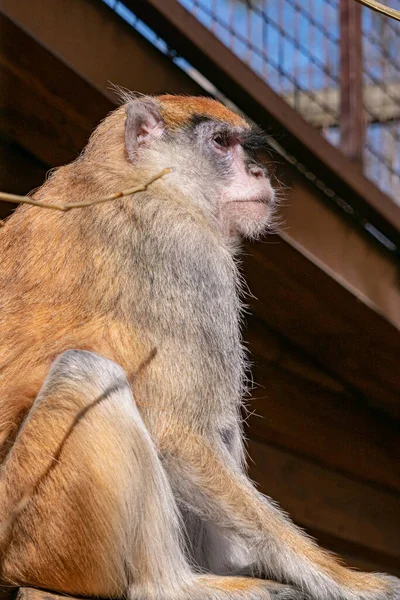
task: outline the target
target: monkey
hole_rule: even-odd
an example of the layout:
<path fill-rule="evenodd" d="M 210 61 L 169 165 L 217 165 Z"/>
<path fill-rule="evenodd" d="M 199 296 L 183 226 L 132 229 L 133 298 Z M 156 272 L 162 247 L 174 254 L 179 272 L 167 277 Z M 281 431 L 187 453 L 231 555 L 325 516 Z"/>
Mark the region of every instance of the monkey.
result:
<path fill-rule="evenodd" d="M 167 95 L 138 97 L 126 93 L 123 103 L 96 128 L 81 155 L 73 162 L 54 171 L 33 198 L 47 203 L 84 201 L 126 189 L 147 180 L 166 167 L 172 171 L 137 195 L 64 213 L 27 206 L 18 207 L 0 232 L 1 263 L 0 336 L 0 523 L 9 518 L 25 491 L 40 481 L 35 493 L 8 530 L 0 534 L 0 579 L 8 585 L 29 585 L 75 595 L 144 600 L 400 600 L 400 581 L 393 576 L 352 571 L 295 525 L 273 500 L 261 494 L 247 476 L 241 410 L 246 389 L 247 358 L 241 338 L 242 282 L 238 261 L 241 239 L 259 237 L 269 230 L 277 202 L 268 171 L 256 158 L 264 139 L 256 127 L 212 98 Z M 102 400 L 74 427 L 48 477 L 40 480 L 76 415 L 101 396 Z M 137 369 L 154 348 L 157 352 L 144 370 Z"/>

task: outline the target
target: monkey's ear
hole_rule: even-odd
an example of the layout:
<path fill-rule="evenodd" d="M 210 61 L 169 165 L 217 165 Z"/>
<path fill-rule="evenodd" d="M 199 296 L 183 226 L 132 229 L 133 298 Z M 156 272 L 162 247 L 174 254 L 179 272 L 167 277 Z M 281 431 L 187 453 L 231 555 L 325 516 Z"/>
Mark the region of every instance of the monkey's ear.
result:
<path fill-rule="evenodd" d="M 133 162 L 136 156 L 138 149 L 141 145 L 149 144 L 152 139 L 161 137 L 164 130 L 164 124 L 156 103 L 149 100 L 138 100 L 130 101 L 126 106 L 125 143 L 129 158 Z"/>

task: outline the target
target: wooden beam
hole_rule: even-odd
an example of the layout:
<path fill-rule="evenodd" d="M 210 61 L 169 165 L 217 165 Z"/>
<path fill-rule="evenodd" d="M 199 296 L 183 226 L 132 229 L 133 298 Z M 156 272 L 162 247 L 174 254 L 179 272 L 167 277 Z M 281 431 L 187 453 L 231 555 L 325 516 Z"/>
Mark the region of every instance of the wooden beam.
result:
<path fill-rule="evenodd" d="M 278 196 L 283 194 L 283 202 L 280 211 L 285 239 L 318 262 L 319 267 L 328 272 L 362 301 L 367 303 L 400 329 L 400 300 L 399 267 L 398 261 L 383 252 L 380 246 L 372 242 L 371 236 L 366 235 L 356 228 L 351 220 L 345 218 L 342 210 L 333 211 L 329 202 L 322 202 L 312 185 L 308 184 L 304 177 L 287 168 L 278 172 Z M 279 188 L 279 181 L 284 181 L 285 191 Z"/>
<path fill-rule="evenodd" d="M 156 94 L 168 92 L 198 95 L 205 92 L 168 57 L 163 54 L 103 2 L 99 0 L 68 0 L 68 11 L 65 10 L 65 0 L 35 0 L 35 11 L 32 11 L 32 0 L 1 0 L 1 11 L 17 25 L 66 64 L 94 88 L 100 91 L 115 104 L 116 95 L 111 86 L 115 84 L 140 93 Z"/>
<path fill-rule="evenodd" d="M 17 194 L 25 194 L 42 184 L 45 178 L 48 167 L 41 162 L 35 157 L 4 136 L 0 134 L 0 190 Z M 4 202 L 0 202 L 0 219 L 2 219 L 14 210 L 15 206 Z"/>
<path fill-rule="evenodd" d="M 125 4 L 129 7 L 172 47 L 198 69 L 249 116 L 272 134 L 278 135 L 282 145 L 291 153 L 309 168 L 315 171 L 319 178 L 371 222 L 400 248 L 400 208 L 371 182 L 365 178 L 359 168 L 350 164 L 347 158 L 329 143 L 277 94 L 193 16 L 176 0 L 125 0 Z"/>
<path fill-rule="evenodd" d="M 113 106 L 110 100 L 86 82 L 50 52 L 34 40 L 4 14 L 0 7 L 0 85 L 3 92 L 0 96 L 0 131 L 34 155 L 43 163 L 50 166 L 63 164 L 76 158 L 86 143 L 89 134 L 97 124 Z M 27 111 L 27 101 L 30 107 Z"/>
<path fill-rule="evenodd" d="M 74 159 L 83 148 L 90 133 L 98 123 L 117 103 L 116 95 L 111 89 L 111 82 L 140 92 L 155 93 L 169 91 L 198 94 L 201 90 L 199 86 L 103 3 L 93 0 L 70 0 L 66 15 L 64 0 L 37 0 L 34 13 L 29 0 L 14 1 L 2 0 L 0 7 L 0 83 L 3 93 L 0 98 L 0 131 L 50 167 L 63 164 Z M 40 13 L 41 19 L 35 18 Z"/>
<path fill-rule="evenodd" d="M 281 239 L 270 237 L 267 244 L 259 243 L 246 249 L 245 277 L 251 291 L 258 300 L 250 300 L 252 311 L 272 328 L 281 332 L 335 378 L 339 378 L 350 390 L 355 390 L 364 401 L 373 403 L 396 418 L 400 418 L 400 331 L 365 304 L 288 243 Z"/>
<path fill-rule="evenodd" d="M 316 539 L 321 546 L 334 552 L 348 565 L 364 571 L 387 573 L 398 576 L 400 575 L 400 570 L 398 558 L 385 553 L 379 553 L 364 546 L 360 547 L 358 544 L 330 535 L 325 532 L 314 529 L 311 535 Z"/>
<path fill-rule="evenodd" d="M 355 393 L 348 390 L 343 382 L 331 374 L 294 344 L 290 344 L 283 336 L 255 318 L 250 317 L 246 331 L 246 341 L 254 363 L 252 377 L 256 384 L 248 407 L 250 411 L 249 423 L 251 436 L 255 439 L 294 453 L 327 468 L 376 487 L 400 494 L 400 425 L 378 410 L 368 405 Z"/>
<path fill-rule="evenodd" d="M 25 194 L 34 188 L 42 184 L 48 170 L 48 166 L 43 163 L 31 154 L 0 133 L 0 190 L 8 191 L 17 194 Z"/>
<path fill-rule="evenodd" d="M 353 0 L 340 0 L 339 8 L 340 16 L 340 147 L 343 153 L 352 161 L 362 166 L 365 137 L 365 129 L 363 95 L 363 82 L 362 34 L 361 17 L 361 6 Z"/>
<path fill-rule="evenodd" d="M 250 439 L 249 446 L 250 460 L 250 475 L 259 485 L 261 491 L 275 499 L 290 514 L 294 521 L 313 534 L 318 530 L 336 539 L 356 545 L 362 551 L 364 547 L 368 553 L 374 552 L 378 560 L 394 565 L 400 558 L 400 548 L 398 542 L 400 535 L 400 522 L 398 518 L 400 505 L 398 496 L 374 488 L 314 464 L 287 452 Z"/>

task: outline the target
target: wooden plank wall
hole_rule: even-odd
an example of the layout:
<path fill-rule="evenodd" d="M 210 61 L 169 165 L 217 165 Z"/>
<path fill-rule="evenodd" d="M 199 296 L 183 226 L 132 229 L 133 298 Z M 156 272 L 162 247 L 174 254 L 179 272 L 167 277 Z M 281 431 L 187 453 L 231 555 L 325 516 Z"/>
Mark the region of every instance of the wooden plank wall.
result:
<path fill-rule="evenodd" d="M 350 564 L 368 569 L 381 569 L 400 573 L 399 478 L 399 426 L 395 421 L 377 409 L 367 406 L 362 399 L 266 323 L 252 317 L 248 321 L 246 336 L 254 363 L 253 378 L 255 385 L 249 405 L 249 429 L 250 473 L 262 491 L 276 499 L 290 513 L 294 520 L 331 549 L 344 555 Z"/>

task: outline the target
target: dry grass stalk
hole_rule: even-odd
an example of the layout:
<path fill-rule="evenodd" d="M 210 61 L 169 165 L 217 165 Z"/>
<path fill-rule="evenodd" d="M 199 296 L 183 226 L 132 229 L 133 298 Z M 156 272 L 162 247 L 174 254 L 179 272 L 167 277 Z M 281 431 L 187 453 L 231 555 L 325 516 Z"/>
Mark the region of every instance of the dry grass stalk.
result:
<path fill-rule="evenodd" d="M 104 203 L 135 194 L 139 192 L 146 191 L 150 185 L 170 172 L 171 169 L 165 168 L 146 182 L 129 189 L 117 192 L 97 199 L 73 203 L 48 203 L 35 200 L 28 196 L 23 196 L 1 192 L 0 193 L 0 200 L 11 203 L 18 204 L 27 204 L 33 206 L 66 212 L 75 209 L 83 208 Z M 4 221 L 0 220 L 0 227 L 4 226 Z"/>
<path fill-rule="evenodd" d="M 379 13 L 390 17 L 400 22 L 400 11 L 394 9 L 390 7 L 384 5 L 376 0 L 355 0 L 364 6 L 365 6 Z"/>

